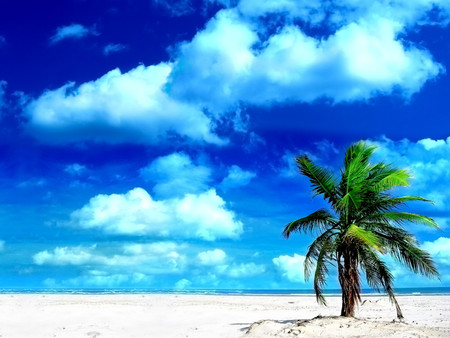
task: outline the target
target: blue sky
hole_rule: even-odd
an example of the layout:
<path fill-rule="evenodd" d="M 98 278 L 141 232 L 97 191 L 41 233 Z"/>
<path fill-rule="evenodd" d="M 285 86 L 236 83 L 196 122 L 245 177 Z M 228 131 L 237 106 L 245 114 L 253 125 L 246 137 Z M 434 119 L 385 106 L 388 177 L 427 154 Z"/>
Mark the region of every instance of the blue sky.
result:
<path fill-rule="evenodd" d="M 374 158 L 411 170 L 413 177 L 410 187 L 395 193 L 429 197 L 435 204 L 411 204 L 409 210 L 434 217 L 441 227 L 440 231 L 409 225 L 422 247 L 431 252 L 442 275 L 441 282 L 414 277 L 389 257 L 397 287 L 424 286 L 450 286 L 450 209 L 450 134 L 448 112 L 450 93 L 450 3 L 446 0 L 311 1 L 239 0 L 94 0 L 42 1 L 8 0 L 0 2 L 0 190 L 0 287 L 129 288 L 224 289 L 235 288 L 311 288 L 311 282 L 304 282 L 302 264 L 311 236 L 294 236 L 288 241 L 280 236 L 285 224 L 326 205 L 320 198 L 312 199 L 308 181 L 297 173 L 293 157 L 307 153 L 315 162 L 338 172 L 347 146 L 361 139 L 379 146 Z M 328 287 L 338 287 L 336 276 L 330 275 Z"/>

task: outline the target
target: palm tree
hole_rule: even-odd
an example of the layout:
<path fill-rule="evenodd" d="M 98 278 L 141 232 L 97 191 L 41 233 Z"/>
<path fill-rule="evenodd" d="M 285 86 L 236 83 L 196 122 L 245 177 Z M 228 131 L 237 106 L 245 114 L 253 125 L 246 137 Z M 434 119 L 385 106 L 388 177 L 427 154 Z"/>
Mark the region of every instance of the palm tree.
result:
<path fill-rule="evenodd" d="M 378 291 L 383 288 L 396 307 L 398 320 L 404 318 L 394 295 L 393 284 L 393 276 L 388 267 L 379 256 L 389 254 L 414 272 L 430 277 L 440 277 L 438 272 L 430 255 L 419 248 L 417 240 L 401 226 L 405 223 L 412 222 L 439 228 L 432 218 L 398 210 L 409 201 L 429 201 L 423 198 L 414 196 L 393 197 L 389 192 L 395 187 L 409 185 L 410 174 L 405 170 L 399 170 L 386 163 L 369 164 L 369 160 L 376 148 L 360 142 L 349 147 L 345 155 L 345 161 L 339 182 L 328 170 L 315 165 L 306 155 L 295 158 L 301 173 L 309 178 L 315 196 L 321 194 L 330 205 L 332 212 L 322 209 L 288 224 L 282 233 L 287 239 L 293 231 L 319 235 L 309 247 L 304 263 L 305 279 L 309 279 L 315 263 L 314 280 L 314 288 L 317 300 L 321 304 L 326 305 L 323 292 L 330 266 L 337 266 L 338 278 L 342 291 L 342 303 L 341 316 L 353 317 L 356 305 L 361 301 L 360 295 L 361 287 L 360 272 L 364 272 L 368 285 Z"/>

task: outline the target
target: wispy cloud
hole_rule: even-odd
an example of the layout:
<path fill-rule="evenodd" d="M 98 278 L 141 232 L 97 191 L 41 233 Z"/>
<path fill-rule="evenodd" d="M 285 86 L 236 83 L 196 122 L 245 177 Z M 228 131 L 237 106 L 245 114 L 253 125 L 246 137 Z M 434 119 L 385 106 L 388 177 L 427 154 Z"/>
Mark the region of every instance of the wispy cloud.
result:
<path fill-rule="evenodd" d="M 248 185 L 252 179 L 256 177 L 256 173 L 250 171 L 244 170 L 236 165 L 234 165 L 229 168 L 227 176 L 223 180 L 220 184 L 221 188 L 226 190 L 240 187 Z"/>
<path fill-rule="evenodd" d="M 155 183 L 153 191 L 156 195 L 164 198 L 178 196 L 182 196 L 188 193 L 197 193 L 207 191 L 211 180 L 211 170 L 209 167 L 194 163 L 190 157 L 186 153 L 180 152 L 156 158 L 148 165 L 140 170 L 140 175 L 144 180 Z"/>
<path fill-rule="evenodd" d="M 70 39 L 80 39 L 89 35 L 98 35 L 97 31 L 93 28 L 88 28 L 80 24 L 74 24 L 76 23 L 70 25 L 58 27 L 55 34 L 50 38 L 50 43 L 55 44 L 63 40 Z"/>
<path fill-rule="evenodd" d="M 158 7 L 163 9 L 169 15 L 174 17 L 178 17 L 191 14 L 194 12 L 194 8 L 192 4 L 191 0 L 152 0 L 153 4 Z"/>
<path fill-rule="evenodd" d="M 66 279 L 49 279 L 45 281 L 46 286 L 60 286 L 85 287 L 89 286 L 114 287 L 122 285 L 138 285 L 147 287 L 154 286 L 157 281 L 153 278 L 158 275 L 164 282 L 165 288 L 169 287 L 168 280 L 173 274 L 172 286 L 176 288 L 201 287 L 210 286 L 214 283 L 226 287 L 231 279 L 237 280 L 263 274 L 266 270 L 265 265 L 252 262 L 239 262 L 221 249 L 216 249 L 200 251 L 193 246 L 177 244 L 173 242 L 153 242 L 151 243 L 129 243 L 108 248 L 95 245 L 89 246 L 63 246 L 57 247 L 52 250 L 45 250 L 35 253 L 32 257 L 34 264 L 42 266 L 76 266 L 80 273 L 78 277 Z"/>
<path fill-rule="evenodd" d="M 5 81 L 1 81 L 0 79 L 0 110 L 5 104 L 5 88 L 7 84 L 7 82 Z"/>
<path fill-rule="evenodd" d="M 118 43 L 113 43 L 105 46 L 103 50 L 103 54 L 107 56 L 113 53 L 116 53 L 124 50 L 128 47 L 126 45 Z"/>

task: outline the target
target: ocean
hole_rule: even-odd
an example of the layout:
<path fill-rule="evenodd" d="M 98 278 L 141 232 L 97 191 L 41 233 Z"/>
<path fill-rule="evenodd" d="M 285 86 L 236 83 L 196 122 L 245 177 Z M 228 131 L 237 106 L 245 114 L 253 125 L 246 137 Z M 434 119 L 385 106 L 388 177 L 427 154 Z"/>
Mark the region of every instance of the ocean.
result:
<path fill-rule="evenodd" d="M 59 288 L 55 289 L 45 288 L 6 288 L 0 290 L 0 294 L 89 294 L 181 294 L 234 295 L 309 295 L 314 296 L 314 291 L 311 289 L 195 289 L 189 290 L 167 289 L 149 289 L 141 288 L 133 289 L 129 288 L 125 289 L 73 289 Z M 395 295 L 450 295 L 450 287 L 413 287 L 409 288 L 395 288 Z M 386 293 L 370 289 L 362 289 L 362 295 L 381 295 Z M 340 289 L 330 289 L 323 292 L 327 296 L 340 296 L 341 293 Z"/>

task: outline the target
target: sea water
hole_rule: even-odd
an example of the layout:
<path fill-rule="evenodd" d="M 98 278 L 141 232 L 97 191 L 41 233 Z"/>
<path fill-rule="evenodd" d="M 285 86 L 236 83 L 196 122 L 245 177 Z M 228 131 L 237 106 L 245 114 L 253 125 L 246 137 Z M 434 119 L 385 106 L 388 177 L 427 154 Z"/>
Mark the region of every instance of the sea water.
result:
<path fill-rule="evenodd" d="M 171 294 L 175 293 L 180 294 L 197 294 L 220 295 L 309 295 L 314 296 L 314 291 L 311 289 L 193 289 L 189 290 L 169 289 L 153 289 L 139 288 L 133 289 L 129 288 L 117 289 L 76 289 L 58 288 L 54 289 L 48 288 L 5 288 L 0 290 L 0 294 L 10 294 L 14 293 L 31 294 L 111 294 Z M 395 288 L 395 294 L 399 296 L 402 295 L 450 295 L 450 287 L 411 287 L 409 288 Z M 342 290 L 338 289 L 329 289 L 324 291 L 325 296 L 340 296 Z M 363 289 L 361 294 L 368 295 L 373 295 L 386 294 L 382 291 L 380 292 L 370 289 Z"/>

